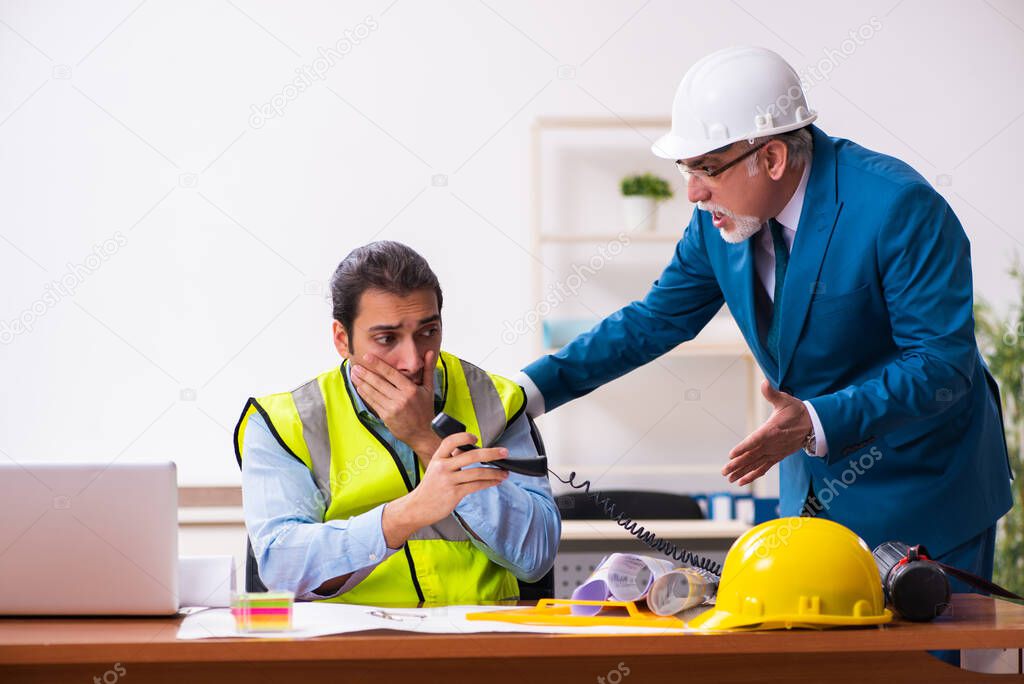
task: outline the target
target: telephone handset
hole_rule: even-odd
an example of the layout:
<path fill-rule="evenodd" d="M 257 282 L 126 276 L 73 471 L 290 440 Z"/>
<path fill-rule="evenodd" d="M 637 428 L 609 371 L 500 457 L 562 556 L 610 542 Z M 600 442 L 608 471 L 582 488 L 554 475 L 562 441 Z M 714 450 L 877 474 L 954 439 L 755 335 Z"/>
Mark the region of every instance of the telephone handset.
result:
<path fill-rule="evenodd" d="M 502 459 L 480 463 L 481 465 L 494 467 L 526 476 L 546 477 L 548 470 L 546 457 L 542 456 L 537 458 L 523 459 Z M 466 431 L 466 426 L 456 419 L 442 412 L 436 415 L 431 424 L 432 429 L 442 440 L 446 437 Z M 476 449 L 475 445 L 458 447 L 465 451 Z"/>

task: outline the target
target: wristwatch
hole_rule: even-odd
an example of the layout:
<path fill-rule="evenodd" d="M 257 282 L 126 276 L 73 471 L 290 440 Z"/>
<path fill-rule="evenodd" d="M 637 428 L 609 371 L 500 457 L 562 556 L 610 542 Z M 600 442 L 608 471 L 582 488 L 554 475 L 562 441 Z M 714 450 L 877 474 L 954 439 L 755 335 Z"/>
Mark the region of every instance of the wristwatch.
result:
<path fill-rule="evenodd" d="M 803 444 L 803 448 L 806 453 L 811 456 L 816 456 L 816 436 L 813 426 L 805 438 Z"/>

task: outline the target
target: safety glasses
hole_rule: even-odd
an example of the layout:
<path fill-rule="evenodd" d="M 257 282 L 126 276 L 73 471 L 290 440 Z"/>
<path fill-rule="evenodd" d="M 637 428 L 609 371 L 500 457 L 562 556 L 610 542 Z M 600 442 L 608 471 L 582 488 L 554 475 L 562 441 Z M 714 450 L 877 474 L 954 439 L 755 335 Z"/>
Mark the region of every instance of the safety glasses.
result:
<path fill-rule="evenodd" d="M 713 178 L 720 175 L 730 168 L 752 155 L 766 145 L 768 141 L 764 141 L 748 150 L 734 159 L 716 168 L 714 168 L 704 165 L 691 168 L 684 164 L 682 160 L 676 160 L 676 167 L 683 176 L 688 181 L 695 176 L 702 180 L 709 178 Z"/>

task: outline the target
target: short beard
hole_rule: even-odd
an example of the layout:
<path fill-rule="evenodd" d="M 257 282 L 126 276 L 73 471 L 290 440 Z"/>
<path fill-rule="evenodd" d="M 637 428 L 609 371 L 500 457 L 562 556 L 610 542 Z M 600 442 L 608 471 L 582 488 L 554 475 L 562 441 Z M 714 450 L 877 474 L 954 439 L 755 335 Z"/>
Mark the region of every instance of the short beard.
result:
<path fill-rule="evenodd" d="M 723 229 L 719 230 L 720 236 L 725 242 L 733 244 L 742 243 L 757 233 L 762 228 L 762 223 L 758 217 L 738 215 L 716 204 L 702 201 L 698 203 L 698 209 L 711 213 L 717 212 L 731 219 L 733 223 L 733 228 L 730 232 Z"/>

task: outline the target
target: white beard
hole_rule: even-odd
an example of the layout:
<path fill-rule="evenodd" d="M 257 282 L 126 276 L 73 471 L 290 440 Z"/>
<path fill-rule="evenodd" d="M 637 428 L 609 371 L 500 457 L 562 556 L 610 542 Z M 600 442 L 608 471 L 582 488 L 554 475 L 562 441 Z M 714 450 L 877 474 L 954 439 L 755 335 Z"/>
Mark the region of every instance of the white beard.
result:
<path fill-rule="evenodd" d="M 702 201 L 698 203 L 698 209 L 710 212 L 717 212 L 731 219 L 734 227 L 730 232 L 719 228 L 720 235 L 723 240 L 732 244 L 742 243 L 757 233 L 762 228 L 762 222 L 758 217 L 738 215 L 719 205 Z"/>

